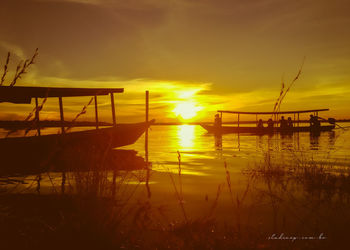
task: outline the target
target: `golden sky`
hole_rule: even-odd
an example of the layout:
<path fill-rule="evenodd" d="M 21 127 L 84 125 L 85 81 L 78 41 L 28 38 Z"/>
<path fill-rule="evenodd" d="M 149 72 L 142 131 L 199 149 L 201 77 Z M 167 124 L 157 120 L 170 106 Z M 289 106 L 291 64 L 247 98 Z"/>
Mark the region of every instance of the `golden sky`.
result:
<path fill-rule="evenodd" d="M 273 0 L 252 0 L 248 1 L 228 0 L 129 0 L 1 0 L 0 17 L 0 74 L 5 62 L 7 51 L 12 53 L 11 70 L 19 61 L 32 55 L 35 49 L 39 47 L 39 55 L 35 64 L 17 85 L 86 87 L 125 87 L 125 93 L 117 96 L 116 103 L 120 121 L 142 120 L 145 89 L 151 92 L 151 116 L 161 121 L 174 121 L 180 113 L 177 109 L 192 109 L 197 113 L 193 120 L 211 120 L 217 109 L 252 111 L 271 111 L 280 89 L 282 77 L 287 86 L 296 75 L 305 56 L 305 62 L 301 76 L 286 97 L 281 110 L 323 108 L 330 108 L 329 116 L 350 118 L 348 111 L 350 104 L 350 2 L 345 0 L 297 0 L 293 1 Z M 30 111 L 33 107 L 1 103 L 0 108 L 1 116 L 13 119 L 23 110 Z M 88 102 L 88 98 L 78 102 L 71 100 L 66 101 L 67 112 L 73 116 Z M 46 105 L 41 116 L 48 119 L 57 116 L 57 99 Z M 108 110 L 107 99 L 100 98 L 101 108 Z"/>

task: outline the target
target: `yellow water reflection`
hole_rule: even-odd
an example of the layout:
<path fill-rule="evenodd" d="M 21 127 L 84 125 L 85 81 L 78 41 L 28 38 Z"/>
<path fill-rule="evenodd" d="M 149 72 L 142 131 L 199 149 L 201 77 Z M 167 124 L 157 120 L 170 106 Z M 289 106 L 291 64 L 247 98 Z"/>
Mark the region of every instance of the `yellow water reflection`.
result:
<path fill-rule="evenodd" d="M 195 126 L 191 125 L 180 125 L 182 126 L 178 126 L 177 133 L 179 140 L 178 142 L 180 147 L 183 149 L 193 148 L 194 147 L 195 131 Z"/>

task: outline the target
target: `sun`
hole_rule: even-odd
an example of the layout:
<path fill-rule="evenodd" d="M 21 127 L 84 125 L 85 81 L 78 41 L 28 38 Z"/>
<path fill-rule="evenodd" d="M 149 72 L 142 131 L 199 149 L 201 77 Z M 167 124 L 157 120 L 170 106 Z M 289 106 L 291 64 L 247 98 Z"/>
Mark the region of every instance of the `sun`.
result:
<path fill-rule="evenodd" d="M 194 102 L 184 102 L 186 101 L 177 103 L 173 111 L 176 115 L 176 116 L 180 116 L 182 118 L 186 120 L 190 119 L 196 116 L 198 111 L 202 110 L 202 108 L 197 106 Z"/>

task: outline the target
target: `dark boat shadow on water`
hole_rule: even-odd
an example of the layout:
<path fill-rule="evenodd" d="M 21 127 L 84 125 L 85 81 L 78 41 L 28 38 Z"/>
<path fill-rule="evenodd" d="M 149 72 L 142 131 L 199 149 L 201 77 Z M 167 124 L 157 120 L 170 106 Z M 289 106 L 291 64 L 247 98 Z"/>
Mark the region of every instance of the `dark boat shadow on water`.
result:
<path fill-rule="evenodd" d="M 52 159 L 44 169 L 50 172 L 42 172 L 42 168 L 26 170 L 22 173 L 18 170 L 24 166 L 16 168 L 16 175 L 12 172 L 2 176 L 0 183 L 0 232 L 1 246 L 5 249 L 48 249 L 67 249 L 94 248 L 110 249 L 118 244 L 110 241 L 109 232 L 113 231 L 116 224 L 121 223 L 125 218 L 124 210 L 128 211 L 131 207 L 127 200 L 134 195 L 136 185 L 128 183 L 136 182 L 140 184 L 146 181 L 146 170 L 150 170 L 151 164 L 147 164 L 143 157 L 137 155 L 137 151 L 131 150 L 113 149 L 109 148 L 103 152 L 91 146 L 88 150 L 76 150 L 70 153 L 52 155 Z"/>
<path fill-rule="evenodd" d="M 76 149 L 72 151 L 67 150 L 61 151 L 57 151 L 50 155 L 50 160 L 42 161 L 40 165 L 31 164 L 27 165 L 24 163 L 17 166 L 18 162 L 7 165 L 2 165 L 0 180 L 3 192 L 7 193 L 12 191 L 16 192 L 22 190 L 34 190 L 40 194 L 43 181 L 47 187 L 51 185 L 55 194 L 57 190 L 56 186 L 59 179 L 60 185 L 60 192 L 65 193 L 67 187 L 76 182 L 77 178 L 90 175 L 103 176 L 112 176 L 112 182 L 115 183 L 115 179 L 119 173 L 146 170 L 151 168 L 151 164 L 142 157 L 137 155 L 137 151 L 133 150 L 115 149 L 108 147 L 102 150 L 92 146 L 92 147 Z M 32 182 L 28 181 L 29 178 Z"/>
<path fill-rule="evenodd" d="M 14 163 L 2 163 L 1 170 L 1 176 L 10 176 L 31 175 L 35 175 L 47 172 L 59 172 L 82 171 L 86 171 L 93 170 L 102 166 L 101 169 L 106 170 L 138 170 L 147 168 L 144 158 L 137 155 L 137 151 L 133 150 L 111 149 L 106 150 L 102 154 L 101 151 L 92 147 L 87 150 L 75 150 L 71 152 L 67 151 L 63 153 L 61 152 L 56 152 L 51 155 L 49 160 L 40 161 L 40 164 L 32 164 L 25 159 L 22 161 Z"/>

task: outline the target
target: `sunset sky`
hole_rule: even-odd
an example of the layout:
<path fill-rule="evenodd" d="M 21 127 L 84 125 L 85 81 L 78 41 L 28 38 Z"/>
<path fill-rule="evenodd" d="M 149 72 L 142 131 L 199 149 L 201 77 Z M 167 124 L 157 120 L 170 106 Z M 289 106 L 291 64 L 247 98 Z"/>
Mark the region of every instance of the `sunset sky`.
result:
<path fill-rule="evenodd" d="M 288 86 L 297 73 L 305 56 L 305 63 L 300 77 L 287 95 L 281 109 L 286 110 L 322 108 L 330 108 L 331 112 L 324 115 L 350 119 L 350 3 L 346 0 L 297 0 L 293 1 L 271 0 L 252 0 L 248 1 L 228 0 L 138 0 L 0 0 L 0 72 L 1 76 L 8 51 L 12 53 L 11 70 L 15 69 L 20 60 L 30 57 L 38 46 L 39 54 L 35 64 L 16 85 L 78 87 L 125 87 L 125 93 L 117 96 L 116 103 L 120 122 L 143 120 L 144 90 L 150 90 L 151 116 L 162 122 L 186 119 L 185 109 L 190 110 L 193 114 L 186 114 L 194 120 L 212 120 L 216 109 L 251 111 L 271 111 L 280 91 L 282 78 Z M 14 119 L 31 110 L 32 106 L 28 106 L 0 103 L 1 118 Z M 88 97 L 78 102 L 70 99 L 65 103 L 67 110 L 72 116 L 88 102 Z M 48 103 L 42 113 L 43 118 L 52 119 L 58 114 L 57 99 Z M 103 115 L 107 115 L 108 99 L 100 98 Z"/>

